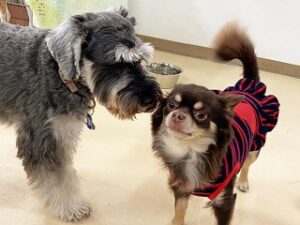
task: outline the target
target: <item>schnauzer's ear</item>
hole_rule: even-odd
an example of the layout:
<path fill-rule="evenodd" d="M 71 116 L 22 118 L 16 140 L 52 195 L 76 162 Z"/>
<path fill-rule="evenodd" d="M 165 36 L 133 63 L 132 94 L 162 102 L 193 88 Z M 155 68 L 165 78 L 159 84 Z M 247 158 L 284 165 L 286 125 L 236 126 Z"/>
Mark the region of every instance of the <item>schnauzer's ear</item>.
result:
<path fill-rule="evenodd" d="M 80 75 L 80 64 L 82 44 L 84 40 L 85 35 L 81 28 L 79 24 L 83 22 L 86 18 L 78 16 L 74 17 L 63 23 L 51 31 L 46 38 L 47 45 L 49 50 L 54 58 L 58 64 L 60 71 L 64 73 L 65 79 L 70 80 L 78 79 Z"/>
<path fill-rule="evenodd" d="M 229 109 L 231 112 L 234 107 L 235 106 L 244 100 L 245 97 L 243 95 L 235 94 L 234 94 L 223 93 L 219 95 L 220 100 L 224 103 L 228 110 Z"/>
<path fill-rule="evenodd" d="M 108 11 L 112 11 L 117 13 L 119 14 L 130 21 L 130 23 L 134 26 L 136 25 L 136 21 L 135 17 L 128 17 L 129 13 L 128 10 L 123 7 L 121 7 L 116 9 L 114 8 L 109 8 Z"/>

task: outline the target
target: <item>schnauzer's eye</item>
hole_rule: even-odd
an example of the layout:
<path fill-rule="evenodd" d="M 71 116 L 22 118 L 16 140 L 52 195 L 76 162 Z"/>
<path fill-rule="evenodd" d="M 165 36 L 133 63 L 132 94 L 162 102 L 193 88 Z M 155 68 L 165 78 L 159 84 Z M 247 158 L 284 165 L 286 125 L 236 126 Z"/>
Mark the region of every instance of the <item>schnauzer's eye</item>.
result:
<path fill-rule="evenodd" d="M 170 111 L 175 109 L 177 106 L 174 102 L 168 102 L 167 106 Z"/>
<path fill-rule="evenodd" d="M 196 110 L 198 111 L 194 111 L 194 115 L 195 117 L 198 121 L 202 121 L 206 120 L 208 116 L 207 112 L 203 111 Z"/>
<path fill-rule="evenodd" d="M 122 40 L 122 43 L 127 46 L 127 47 L 132 48 L 135 46 L 135 43 L 131 41 L 127 40 Z"/>

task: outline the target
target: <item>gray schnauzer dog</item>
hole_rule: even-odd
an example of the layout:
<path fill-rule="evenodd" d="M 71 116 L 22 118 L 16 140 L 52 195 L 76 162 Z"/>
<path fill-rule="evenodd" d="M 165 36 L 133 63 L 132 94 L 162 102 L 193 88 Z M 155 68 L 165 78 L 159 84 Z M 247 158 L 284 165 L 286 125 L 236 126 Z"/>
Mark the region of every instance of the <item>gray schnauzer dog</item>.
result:
<path fill-rule="evenodd" d="M 17 156 L 21 159 L 31 185 L 45 203 L 56 216 L 66 221 L 78 221 L 90 215 L 91 208 L 81 197 L 76 173 L 72 166 L 72 155 L 75 151 L 79 136 L 86 121 L 89 126 L 93 126 L 89 113 L 95 106 L 94 96 L 113 114 L 122 119 L 133 118 L 136 113 L 143 112 L 149 112 L 155 109 L 162 96 L 161 90 L 156 82 L 147 76 L 141 62 L 152 56 L 153 48 L 148 44 L 144 43 L 135 36 L 134 25 L 135 21 L 133 17 L 128 17 L 128 12 L 123 9 L 115 11 L 109 11 L 98 13 L 88 13 L 72 17 L 53 30 L 13 26 L 0 22 L 0 120 L 8 124 L 15 124 L 17 131 Z"/>

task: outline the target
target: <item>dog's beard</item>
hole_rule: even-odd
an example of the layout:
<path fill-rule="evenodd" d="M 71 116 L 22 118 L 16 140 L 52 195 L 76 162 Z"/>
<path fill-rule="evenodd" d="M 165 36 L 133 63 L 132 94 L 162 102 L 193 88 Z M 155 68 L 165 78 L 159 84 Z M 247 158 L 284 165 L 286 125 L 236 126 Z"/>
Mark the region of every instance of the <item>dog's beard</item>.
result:
<path fill-rule="evenodd" d="M 125 94 L 123 95 L 118 95 L 113 98 L 112 98 L 106 103 L 106 107 L 112 115 L 113 115 L 120 119 L 134 119 L 136 114 L 143 111 L 143 108 L 138 106 L 140 105 L 137 103 L 137 99 L 133 98 L 130 94 Z"/>
<path fill-rule="evenodd" d="M 109 96 L 107 100 L 104 104 L 106 107 L 112 114 L 120 119 L 134 119 L 137 113 L 146 112 L 151 112 L 155 110 L 161 97 L 160 90 L 153 93 L 150 92 L 148 96 L 141 92 L 137 92 L 132 88 L 130 87 L 131 85 L 125 81 L 122 81 L 112 88 L 108 96 Z M 144 99 L 147 99 L 150 98 L 150 101 L 147 103 L 143 103 Z"/>
<path fill-rule="evenodd" d="M 120 119 L 133 119 L 137 113 L 154 111 L 162 97 L 162 93 L 157 83 L 152 79 L 143 74 L 143 71 L 140 67 L 136 68 L 132 65 L 125 64 L 117 66 L 110 66 L 106 67 L 100 66 L 97 68 L 98 66 L 94 64 L 92 69 L 93 73 L 92 75 L 93 91 L 99 102 L 107 108 L 109 112 Z M 128 65 L 129 69 L 121 68 Z"/>

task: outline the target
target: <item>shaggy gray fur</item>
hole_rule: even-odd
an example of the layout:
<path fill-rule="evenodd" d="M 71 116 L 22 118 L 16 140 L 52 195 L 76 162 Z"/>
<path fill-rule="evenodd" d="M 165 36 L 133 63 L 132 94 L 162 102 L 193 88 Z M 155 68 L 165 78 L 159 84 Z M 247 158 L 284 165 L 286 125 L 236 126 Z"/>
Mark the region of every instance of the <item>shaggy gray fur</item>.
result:
<path fill-rule="evenodd" d="M 91 211 L 89 205 L 81 199 L 75 174 L 72 168 L 72 154 L 76 149 L 76 144 L 87 114 L 94 106 L 93 95 L 114 114 L 121 118 L 132 118 L 136 113 L 153 110 L 156 106 L 162 95 L 157 83 L 147 76 L 141 64 L 141 60 L 148 58 L 153 51 L 152 47 L 141 42 L 135 35 L 133 26 L 135 22 L 134 18 L 129 18 L 126 10 L 97 13 L 88 13 L 72 17 L 53 30 L 21 27 L 0 23 L 0 122 L 16 125 L 17 130 L 17 137 L 18 157 L 23 160 L 24 167 L 30 181 L 55 215 L 64 220 L 71 221 L 77 221 L 89 215 Z M 65 74 L 67 79 L 73 81 L 78 88 L 77 92 L 72 93 L 59 77 L 59 70 Z"/>

